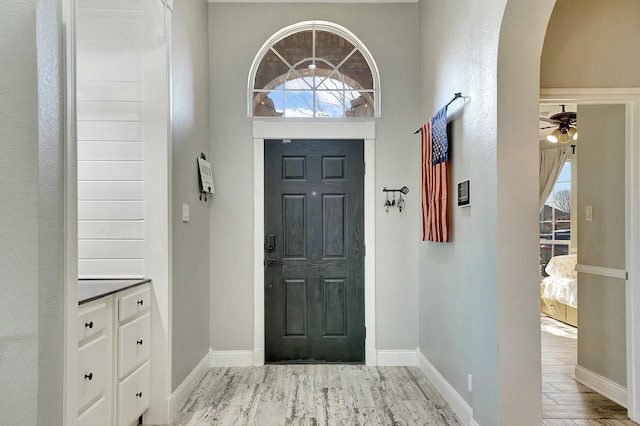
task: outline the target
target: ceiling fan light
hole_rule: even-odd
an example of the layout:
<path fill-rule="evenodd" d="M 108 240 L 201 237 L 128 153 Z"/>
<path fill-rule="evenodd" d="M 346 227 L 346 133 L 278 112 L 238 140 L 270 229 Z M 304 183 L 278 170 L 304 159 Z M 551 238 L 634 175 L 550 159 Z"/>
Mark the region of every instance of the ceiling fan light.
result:
<path fill-rule="evenodd" d="M 558 143 L 560 138 L 561 132 L 559 129 L 555 129 L 553 132 L 546 137 L 547 140 L 552 143 Z"/>
<path fill-rule="evenodd" d="M 558 142 L 561 143 L 565 143 L 569 142 L 571 138 L 570 137 L 568 134 L 568 132 L 561 132 L 559 136 L 558 137 Z"/>
<path fill-rule="evenodd" d="M 570 127 L 567 133 L 570 138 L 575 141 L 576 140 L 578 139 L 578 133 L 577 128 L 573 127 Z"/>

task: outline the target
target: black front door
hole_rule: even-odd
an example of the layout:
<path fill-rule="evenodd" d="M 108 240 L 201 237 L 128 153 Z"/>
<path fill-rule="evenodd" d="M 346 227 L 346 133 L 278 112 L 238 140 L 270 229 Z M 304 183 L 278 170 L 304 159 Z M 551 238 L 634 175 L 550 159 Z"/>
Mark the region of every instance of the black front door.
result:
<path fill-rule="evenodd" d="M 266 362 L 364 362 L 364 194 L 364 170 L 363 141 L 308 140 L 285 143 L 280 140 L 266 140 L 265 145 L 265 307 Z"/>

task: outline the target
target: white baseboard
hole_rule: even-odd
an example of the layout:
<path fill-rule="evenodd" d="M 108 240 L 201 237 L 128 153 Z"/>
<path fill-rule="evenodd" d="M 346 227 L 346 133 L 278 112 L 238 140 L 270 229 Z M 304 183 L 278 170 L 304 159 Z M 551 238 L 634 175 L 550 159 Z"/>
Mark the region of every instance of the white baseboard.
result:
<path fill-rule="evenodd" d="M 233 351 L 211 351 L 211 367 L 248 367 L 254 365 L 254 350 L 237 350 Z"/>
<path fill-rule="evenodd" d="M 178 412 L 183 406 L 195 388 L 205 375 L 210 367 L 211 361 L 210 359 L 211 351 L 209 351 L 172 394 L 169 398 L 169 419 L 173 420 Z"/>
<path fill-rule="evenodd" d="M 443 397 L 456 414 L 463 425 L 478 426 L 473 417 L 473 411 L 471 407 L 456 391 L 418 349 L 417 353 L 418 361 L 418 366 L 420 369 Z"/>
<path fill-rule="evenodd" d="M 575 370 L 575 379 L 579 382 L 610 399 L 623 407 L 627 408 L 628 396 L 627 389 L 605 377 L 598 374 L 579 365 L 576 365 Z"/>
<path fill-rule="evenodd" d="M 257 348 L 259 349 L 254 348 L 253 353 L 253 366 L 263 366 L 265 363 L 265 351 L 266 350 Z"/>
<path fill-rule="evenodd" d="M 378 365 L 377 356 L 378 351 L 374 348 L 365 348 L 365 364 L 368 366 L 376 366 Z"/>
<path fill-rule="evenodd" d="M 377 366 L 416 366 L 417 364 L 416 350 L 377 350 Z"/>

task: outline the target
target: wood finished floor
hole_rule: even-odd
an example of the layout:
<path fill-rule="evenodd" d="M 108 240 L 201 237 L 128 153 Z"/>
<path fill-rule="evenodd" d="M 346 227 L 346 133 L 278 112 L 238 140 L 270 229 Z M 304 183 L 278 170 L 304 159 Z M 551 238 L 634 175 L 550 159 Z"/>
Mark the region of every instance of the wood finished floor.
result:
<path fill-rule="evenodd" d="M 543 426 L 629 426 L 638 424 L 629 420 L 627 416 L 627 410 L 603 396 L 584 386 L 572 379 L 577 361 L 577 329 L 542 315 L 541 320 L 542 342 L 542 360 Z"/>
<path fill-rule="evenodd" d="M 212 425 L 257 425 L 261 426 L 302 425 L 415 425 L 461 426 L 455 414 L 419 369 L 415 367 L 368 367 L 360 365 L 271 365 L 262 367 L 228 368 L 214 368 L 209 371 L 183 407 L 173 425 L 197 426 Z"/>

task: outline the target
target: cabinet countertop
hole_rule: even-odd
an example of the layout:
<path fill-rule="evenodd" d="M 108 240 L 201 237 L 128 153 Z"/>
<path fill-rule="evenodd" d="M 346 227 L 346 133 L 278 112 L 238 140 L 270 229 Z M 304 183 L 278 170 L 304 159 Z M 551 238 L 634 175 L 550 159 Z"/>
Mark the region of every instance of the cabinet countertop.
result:
<path fill-rule="evenodd" d="M 114 293 L 123 290 L 136 286 L 151 282 L 151 279 L 142 278 L 144 279 L 84 279 L 78 280 L 78 301 L 79 305 L 83 304 Z"/>

